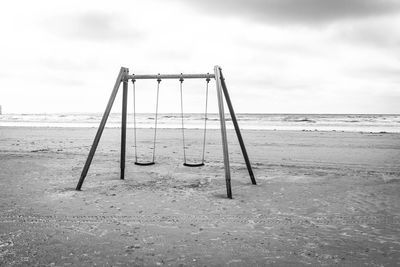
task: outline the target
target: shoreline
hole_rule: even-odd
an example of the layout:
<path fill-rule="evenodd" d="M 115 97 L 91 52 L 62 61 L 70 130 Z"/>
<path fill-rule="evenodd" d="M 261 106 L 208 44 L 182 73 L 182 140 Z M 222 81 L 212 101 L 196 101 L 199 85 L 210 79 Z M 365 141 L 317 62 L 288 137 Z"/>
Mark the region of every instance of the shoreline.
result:
<path fill-rule="evenodd" d="M 326 131 L 367 132 L 379 132 L 400 133 L 400 115 L 349 115 L 297 114 L 237 114 L 238 121 L 241 129 L 256 130 L 265 130 Z M 0 126 L 48 127 L 72 127 L 77 128 L 94 127 L 98 127 L 102 118 L 102 114 L 98 113 L 78 114 L 63 114 L 5 115 L 0 118 Z M 166 113 L 158 115 L 158 128 L 163 129 L 170 129 L 181 128 L 181 114 L 177 113 Z M 185 128 L 190 129 L 202 129 L 204 126 L 204 114 L 194 113 L 184 113 L 184 120 Z M 149 114 L 145 113 L 136 115 L 136 128 L 154 128 L 154 114 Z M 117 113 L 111 113 L 107 121 L 106 128 L 117 128 L 121 127 L 121 115 Z M 207 115 L 207 129 L 220 129 L 219 117 L 218 114 L 213 113 Z M 134 124 L 134 119 L 132 114 L 128 114 L 127 123 L 127 128 L 133 128 Z M 234 129 L 229 114 L 226 114 L 226 125 L 228 129 Z"/>
<path fill-rule="evenodd" d="M 270 131 L 274 132 L 278 131 L 289 132 L 320 132 L 327 133 L 331 132 L 342 133 L 350 133 L 373 134 L 396 134 L 394 135 L 400 134 L 400 132 L 380 131 L 355 131 L 333 130 L 329 130 L 313 129 L 315 130 L 302 129 L 296 130 L 298 129 L 242 129 L 241 127 L 240 131 Z M 98 129 L 98 126 L 89 127 L 87 126 L 78 127 L 74 126 L 67 126 L 69 127 L 61 126 L 14 126 L 0 125 L 0 129 L 3 128 L 28 129 L 30 128 L 37 129 L 71 129 L 75 130 L 80 129 L 84 129 L 88 130 L 93 129 Z M 157 127 L 157 129 L 164 130 L 177 130 L 181 131 L 181 128 Z M 154 130 L 154 128 L 142 127 L 137 127 L 136 129 L 143 130 Z M 118 126 L 114 127 L 106 126 L 103 130 L 110 129 L 122 129 Z M 200 130 L 204 131 L 204 128 L 185 128 L 185 132 L 187 130 Z M 207 131 L 220 131 L 220 128 L 214 129 L 215 128 L 210 129 L 208 127 Z M 227 131 L 234 131 L 233 125 L 232 127 L 227 127 Z M 134 129 L 133 127 L 127 127 L 128 131 Z"/>

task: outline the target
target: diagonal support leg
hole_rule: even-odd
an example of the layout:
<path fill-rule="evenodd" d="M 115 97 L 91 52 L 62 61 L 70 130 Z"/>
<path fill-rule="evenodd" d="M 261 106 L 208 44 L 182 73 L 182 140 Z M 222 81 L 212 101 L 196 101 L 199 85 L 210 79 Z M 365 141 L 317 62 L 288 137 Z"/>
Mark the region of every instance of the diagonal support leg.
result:
<path fill-rule="evenodd" d="M 220 119 L 221 131 L 224 160 L 225 177 L 226 181 L 227 197 L 231 199 L 232 199 L 231 180 L 230 170 L 229 157 L 227 138 L 226 129 L 225 119 L 224 106 L 222 91 L 220 72 L 220 70 L 219 66 L 215 66 L 214 69 L 216 82 L 218 102 Z"/>
<path fill-rule="evenodd" d="M 89 169 L 91 163 L 97 148 L 100 139 L 105 126 L 107 120 L 113 104 L 118 91 L 119 86 L 124 77 L 129 74 L 129 70 L 126 68 L 121 67 L 121 69 L 117 78 L 115 84 L 104 113 L 94 140 L 87 159 L 84 167 L 81 174 L 79 181 L 77 185 L 76 190 L 81 190 L 82 185 Z"/>
<path fill-rule="evenodd" d="M 126 148 L 126 134 L 127 114 L 127 103 L 128 85 L 128 81 L 123 81 L 123 88 L 122 109 L 122 115 L 121 136 L 121 143 L 120 172 L 120 179 L 124 179 L 125 172 L 125 168 Z"/>
<path fill-rule="evenodd" d="M 222 72 L 220 67 L 219 69 L 221 81 L 222 89 L 224 93 L 227 104 L 236 133 L 241 149 L 250 177 L 252 184 L 256 185 L 256 181 L 254 175 L 248 155 L 245 146 L 240 130 L 234 110 L 232 105 L 228 91 L 226 85 Z"/>

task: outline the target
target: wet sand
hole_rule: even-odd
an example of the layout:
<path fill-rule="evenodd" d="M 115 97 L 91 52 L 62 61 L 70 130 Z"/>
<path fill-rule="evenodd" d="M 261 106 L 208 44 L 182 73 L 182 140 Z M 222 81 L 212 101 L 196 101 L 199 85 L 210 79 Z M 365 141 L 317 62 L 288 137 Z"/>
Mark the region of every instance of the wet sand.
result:
<path fill-rule="evenodd" d="M 74 190 L 92 142 L 96 129 L 76 128 L 32 128 L 0 127 L 0 266 L 17 266 L 120 266 L 256 266 L 347 265 L 392 266 L 400 264 L 400 134 L 285 131 L 244 131 L 243 135 L 254 170 L 258 185 L 251 184 L 234 132 L 228 132 L 231 163 L 233 199 L 226 199 L 222 151 L 219 130 L 209 130 L 206 151 L 206 166 L 199 168 L 182 167 L 182 152 L 181 131 L 171 129 L 158 131 L 156 165 L 144 167 L 134 165 L 133 132 L 128 128 L 127 160 L 125 180 L 119 180 L 119 155 L 120 129 L 106 129 L 81 192 Z M 201 157 L 202 132 L 198 130 L 187 130 L 188 160 L 198 161 Z M 138 131 L 139 156 L 143 160 L 151 158 L 152 129 Z"/>

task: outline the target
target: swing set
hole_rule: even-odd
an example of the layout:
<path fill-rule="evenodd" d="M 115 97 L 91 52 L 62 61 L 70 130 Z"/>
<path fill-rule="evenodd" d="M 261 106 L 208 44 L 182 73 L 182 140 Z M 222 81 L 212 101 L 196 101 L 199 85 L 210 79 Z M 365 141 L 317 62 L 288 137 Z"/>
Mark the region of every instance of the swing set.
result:
<path fill-rule="evenodd" d="M 205 165 L 205 153 L 207 122 L 207 116 L 209 83 L 211 79 L 215 79 L 217 92 L 221 132 L 224 161 L 225 177 L 227 193 L 227 198 L 232 198 L 231 181 L 229 158 L 223 97 L 225 98 L 242 152 L 252 184 L 256 185 L 256 182 L 235 114 L 220 66 L 214 66 L 214 74 L 177 74 L 139 75 L 129 74 L 129 69 L 122 67 L 121 68 L 98 129 L 88 156 L 77 185 L 76 190 L 80 190 L 88 172 L 90 166 L 115 99 L 121 82 L 123 85 L 122 110 L 121 141 L 120 168 L 120 179 L 125 179 L 126 139 L 127 111 L 128 81 L 131 80 L 133 87 L 133 108 L 134 130 L 135 165 L 142 166 L 147 166 L 155 164 L 157 133 L 158 108 L 160 84 L 163 79 L 179 79 L 180 85 L 181 124 L 183 151 L 183 165 L 189 167 L 200 167 Z M 183 83 L 185 79 L 205 79 L 206 83 L 206 90 L 204 120 L 204 125 L 202 151 L 202 157 L 200 163 L 188 163 L 186 156 L 183 99 Z M 157 82 L 156 105 L 154 119 L 155 120 L 152 153 L 152 160 L 147 162 L 140 161 L 137 154 L 136 93 L 136 81 L 143 79 L 155 79 Z"/>

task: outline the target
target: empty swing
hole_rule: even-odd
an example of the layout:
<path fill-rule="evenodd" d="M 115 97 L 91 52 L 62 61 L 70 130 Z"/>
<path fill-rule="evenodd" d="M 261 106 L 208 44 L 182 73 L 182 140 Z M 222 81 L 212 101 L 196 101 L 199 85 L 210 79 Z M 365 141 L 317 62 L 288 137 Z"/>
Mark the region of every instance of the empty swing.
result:
<path fill-rule="evenodd" d="M 158 112 L 159 92 L 159 87 L 161 80 L 158 76 L 157 83 L 157 92 L 156 101 L 155 118 L 154 133 L 153 144 L 152 151 L 153 149 L 152 156 L 152 161 L 148 162 L 140 162 L 138 161 L 137 148 L 137 133 L 136 128 L 137 130 L 136 123 L 136 92 L 135 79 L 132 79 L 133 89 L 133 108 L 134 128 L 134 138 L 135 156 L 135 160 L 134 164 L 136 165 L 145 166 L 154 165 L 155 163 L 156 140 L 157 136 L 157 126 Z"/>
<path fill-rule="evenodd" d="M 208 89 L 210 80 L 209 73 L 207 73 L 206 84 L 206 98 L 205 102 L 204 123 L 203 141 L 202 148 L 202 158 L 200 163 L 187 163 L 186 154 L 185 135 L 184 124 L 184 120 L 183 99 L 183 90 L 182 90 L 184 78 L 181 72 L 181 76 L 179 80 L 180 82 L 180 87 L 181 109 L 181 127 L 182 131 L 183 151 L 184 161 L 183 165 L 189 167 L 199 167 L 204 166 L 205 162 L 205 151 L 206 137 L 207 121 L 207 117 L 208 95 Z"/>

